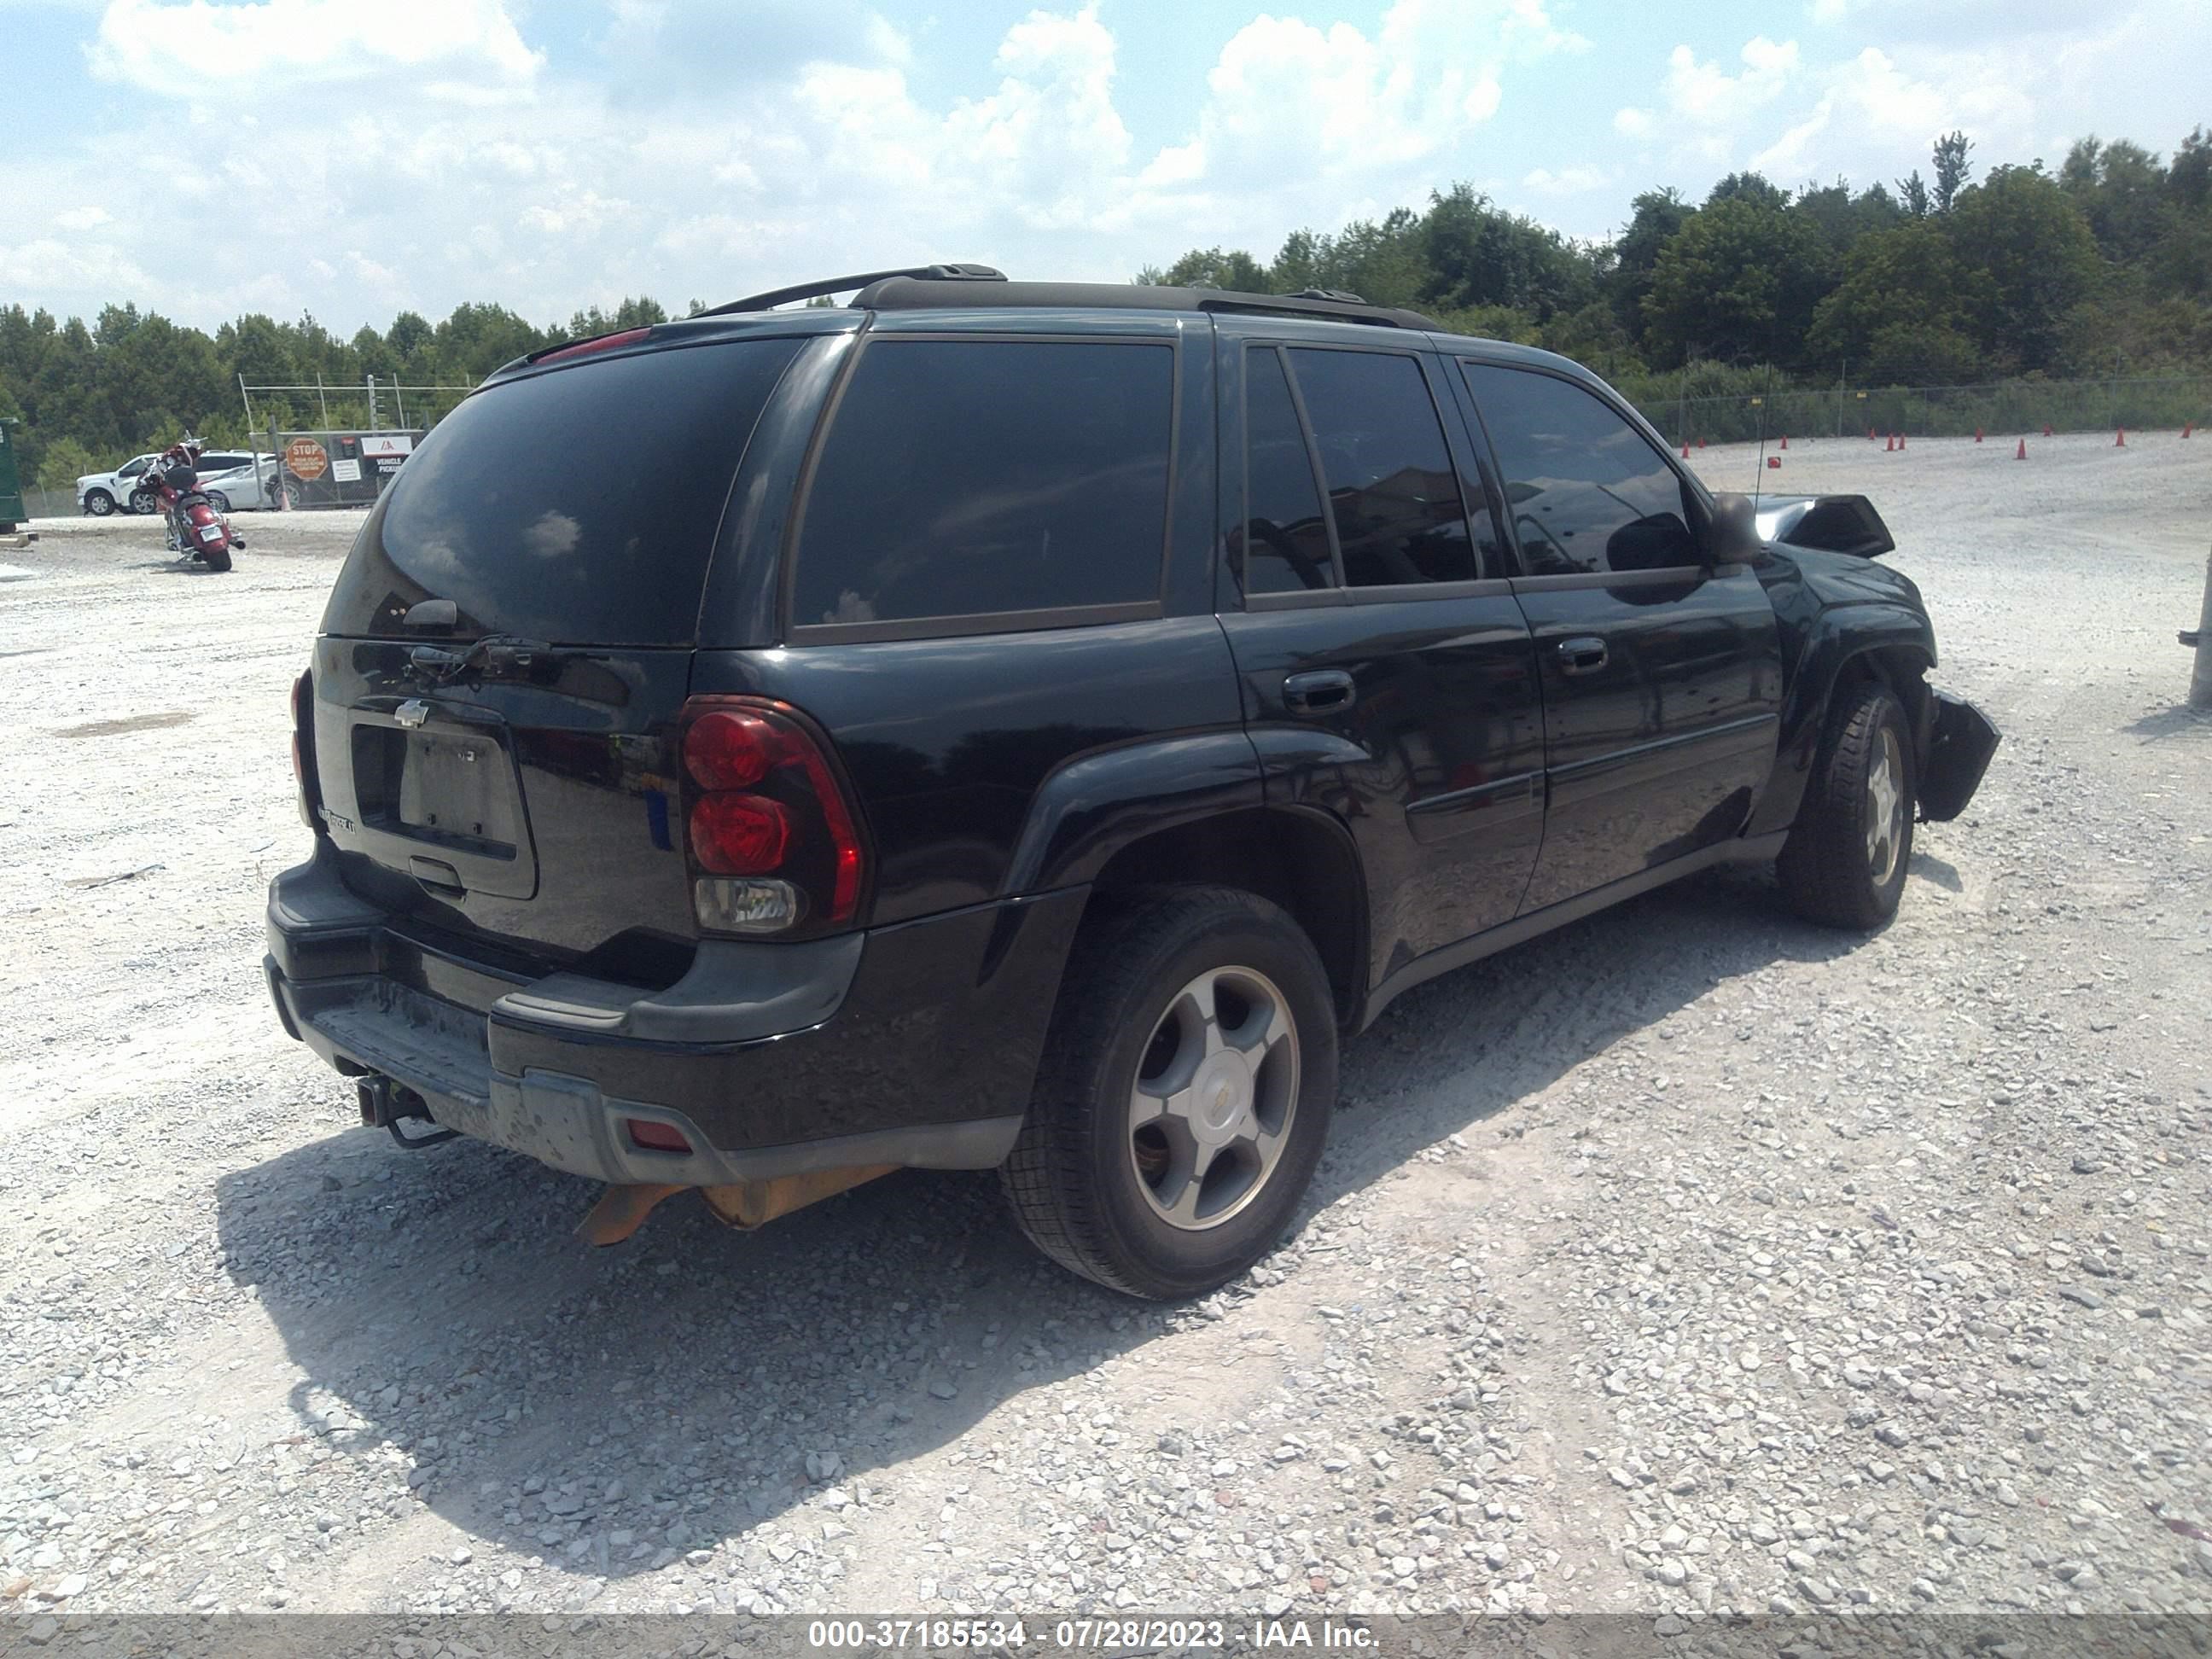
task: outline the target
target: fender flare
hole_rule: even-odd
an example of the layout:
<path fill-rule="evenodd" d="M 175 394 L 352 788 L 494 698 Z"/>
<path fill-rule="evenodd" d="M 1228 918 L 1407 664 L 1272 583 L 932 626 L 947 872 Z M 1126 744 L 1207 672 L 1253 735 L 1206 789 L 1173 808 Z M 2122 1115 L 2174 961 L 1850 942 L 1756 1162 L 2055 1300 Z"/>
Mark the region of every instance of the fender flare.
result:
<path fill-rule="evenodd" d="M 1090 882 L 1117 852 L 1144 836 L 1194 821 L 1265 805 L 1259 756 L 1241 726 L 1137 740 L 1072 758 L 1048 774 L 1034 795 L 1000 884 L 999 897 L 1014 897 Z"/>
<path fill-rule="evenodd" d="M 1935 666 L 1938 658 L 1931 624 L 1925 616 L 1904 605 L 1866 601 L 1834 606 L 1820 611 L 1808 632 L 1789 678 L 1772 777 L 1744 832 L 1753 836 L 1790 828 L 1802 799 L 1837 689 L 1856 665 L 1865 664 L 1904 701 L 1913 723 L 1916 758 L 1926 753 L 1934 700 L 1898 683 L 1894 664 L 1907 664 L 1922 672 Z"/>

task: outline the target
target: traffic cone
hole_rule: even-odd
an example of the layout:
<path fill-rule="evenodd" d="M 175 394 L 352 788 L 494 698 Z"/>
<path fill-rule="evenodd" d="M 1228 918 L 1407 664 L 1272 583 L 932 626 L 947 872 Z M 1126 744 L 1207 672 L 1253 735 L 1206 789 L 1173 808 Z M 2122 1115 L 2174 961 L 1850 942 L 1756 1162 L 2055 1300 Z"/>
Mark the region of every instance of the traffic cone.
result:
<path fill-rule="evenodd" d="M 1680 459 L 1689 459 L 1691 454 L 1690 446 L 1686 440 L 1680 446 Z"/>
<path fill-rule="evenodd" d="M 1781 435 L 1778 447 L 1783 451 L 1786 451 L 1790 446 L 1786 433 Z"/>
<path fill-rule="evenodd" d="M 1870 442 L 1877 436 L 1875 428 L 1869 427 L 1866 435 Z"/>
<path fill-rule="evenodd" d="M 2184 440 L 2187 440 L 2191 435 L 2193 429 L 2193 422 L 2186 422 L 2181 436 Z"/>
<path fill-rule="evenodd" d="M 2043 429 L 2042 435 L 2047 439 L 2054 435 L 2053 429 L 2051 424 L 2046 423 Z"/>
<path fill-rule="evenodd" d="M 1697 442 L 1697 447 L 1700 451 L 1706 447 L 1705 441 L 1701 434 Z"/>
<path fill-rule="evenodd" d="M 1974 435 L 1974 441 L 1976 444 L 1981 444 L 1984 441 L 1984 429 L 1978 427 Z"/>
<path fill-rule="evenodd" d="M 1895 434 L 1892 433 L 1885 442 L 1885 453 L 1893 453 L 1896 447 Z"/>
<path fill-rule="evenodd" d="M 1906 441 L 1905 434 L 1899 433 L 1897 441 L 1897 447 L 1899 452 L 1903 452 L 1906 447 Z"/>
<path fill-rule="evenodd" d="M 2016 460 L 2024 460 L 2027 459 L 2027 454 L 2024 437 L 2020 440 L 2015 457 Z"/>
<path fill-rule="evenodd" d="M 2115 447 L 2125 447 L 2124 430 L 2124 427 L 2117 429 Z"/>

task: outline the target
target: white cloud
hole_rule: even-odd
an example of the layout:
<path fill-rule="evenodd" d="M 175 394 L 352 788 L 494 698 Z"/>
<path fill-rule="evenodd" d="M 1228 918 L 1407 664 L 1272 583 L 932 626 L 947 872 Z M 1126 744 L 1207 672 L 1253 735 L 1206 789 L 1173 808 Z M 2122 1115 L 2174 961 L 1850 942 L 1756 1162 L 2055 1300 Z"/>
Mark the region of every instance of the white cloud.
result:
<path fill-rule="evenodd" d="M 112 0 L 86 52 L 94 74 L 163 95 L 201 97 L 210 88 L 280 90 L 310 83 L 360 80 L 398 70 L 413 76 L 437 76 L 431 89 L 445 96 L 466 98 L 529 82 L 544 64 L 543 55 L 527 48 L 500 0 L 266 0 L 219 7 L 200 0 Z"/>
<path fill-rule="evenodd" d="M 66 210 L 55 216 L 53 222 L 58 228 L 79 231 L 90 229 L 111 222 L 112 216 L 106 209 L 95 204 L 90 204 Z"/>
<path fill-rule="evenodd" d="M 1573 194 L 1594 190 L 1610 181 L 1613 175 L 1608 170 L 1590 165 L 1575 165 L 1556 171 L 1540 167 L 1528 173 L 1522 181 L 1524 186 L 1547 195 Z"/>
<path fill-rule="evenodd" d="M 1616 112 L 1612 122 L 1615 131 L 1622 137 L 1635 139 L 1649 138 L 1654 131 L 1655 125 L 1652 112 L 1646 109 L 1631 106 L 1622 108 Z"/>
<path fill-rule="evenodd" d="M 1678 117 L 1706 127 L 1733 124 L 1778 97 L 1798 67 L 1799 52 L 1795 41 L 1777 44 L 1762 34 L 1741 47 L 1742 73 L 1732 76 L 1723 71 L 1717 63 L 1700 63 L 1689 46 L 1676 46 L 1669 58 L 1664 93 L 1670 111 Z"/>

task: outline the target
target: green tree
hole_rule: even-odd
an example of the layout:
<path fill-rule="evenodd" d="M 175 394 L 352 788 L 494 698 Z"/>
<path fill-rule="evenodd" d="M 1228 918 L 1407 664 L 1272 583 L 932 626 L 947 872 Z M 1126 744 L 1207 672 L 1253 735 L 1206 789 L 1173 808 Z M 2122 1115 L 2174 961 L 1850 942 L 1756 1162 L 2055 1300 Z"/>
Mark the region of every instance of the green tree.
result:
<path fill-rule="evenodd" d="M 1508 213 L 1463 183 L 1434 195 L 1419 230 L 1421 251 L 1430 274 L 1424 298 L 1449 308 L 1499 306 L 1531 313 L 1541 322 L 1562 310 L 1578 308 L 1595 295 L 1595 276 L 1589 261 L 1557 233 L 1523 216 Z"/>
<path fill-rule="evenodd" d="M 1996 366 L 2033 370 L 2050 368 L 2063 319 L 2097 281 L 2098 265 L 2095 241 L 2081 212 L 2064 188 L 2038 172 L 2019 167 L 1999 167 L 1982 183 L 1963 191 L 1945 222 L 1954 256 L 1966 267 L 1985 276 L 1990 299 L 1975 330 L 1986 354 Z"/>
<path fill-rule="evenodd" d="M 1252 256 L 1242 251 L 1231 252 L 1218 246 L 1188 252 L 1160 275 L 1161 282 L 1170 286 L 1209 288 L 1235 292 L 1264 293 L 1268 291 L 1267 273 Z"/>
<path fill-rule="evenodd" d="M 1801 361 L 1814 309 L 1832 283 L 1833 258 L 1819 228 L 1808 221 L 1747 199 L 1726 199 L 1702 210 L 1665 246 L 1655 269 L 1646 313 L 1645 342 L 1657 363 L 1669 368 L 1690 357 L 1776 359 L 1789 366 Z"/>
<path fill-rule="evenodd" d="M 1778 211 L 1788 204 L 1789 194 L 1755 171 L 1729 173 L 1714 185 L 1705 204 L 1709 208 L 1724 201 L 1740 201 L 1764 209 Z"/>
<path fill-rule="evenodd" d="M 1973 144 L 1962 131 L 1955 130 L 1936 139 L 1931 157 L 1935 179 L 1931 197 L 1935 211 L 1947 214 L 1972 174 L 1968 157 Z"/>
<path fill-rule="evenodd" d="M 1606 286 L 1620 328 L 1632 338 L 1641 337 L 1645 326 L 1644 307 L 1661 251 L 1696 211 L 1671 187 L 1640 192 L 1632 200 L 1632 219 L 1614 245 L 1613 259 Z"/>
<path fill-rule="evenodd" d="M 1898 197 L 1905 216 L 1916 219 L 1923 219 L 1929 216 L 1933 207 L 1931 193 L 1916 169 L 1912 173 L 1897 181 Z"/>
<path fill-rule="evenodd" d="M 1961 265 L 1947 230 L 1928 221 L 1909 221 L 1896 228 L 1860 239 L 1845 259 L 1843 280 L 1815 308 L 1808 344 L 1814 360 L 1825 365 L 1856 365 L 1869 380 L 1887 380 L 1892 376 L 1872 367 L 1877 340 L 1888 336 L 1885 361 L 1891 368 L 1909 351 L 1900 326 L 1920 331 L 1929 368 L 1912 372 L 1920 383 L 1973 377 L 1971 363 L 1961 375 L 1959 345 L 1973 356 L 1977 319 L 1993 301 L 1987 277 Z"/>

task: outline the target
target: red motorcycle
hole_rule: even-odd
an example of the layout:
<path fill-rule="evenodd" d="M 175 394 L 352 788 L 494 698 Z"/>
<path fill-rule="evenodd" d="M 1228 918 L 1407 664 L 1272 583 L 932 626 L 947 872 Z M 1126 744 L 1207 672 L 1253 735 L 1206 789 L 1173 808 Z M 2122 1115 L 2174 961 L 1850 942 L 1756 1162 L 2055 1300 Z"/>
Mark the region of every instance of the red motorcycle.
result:
<path fill-rule="evenodd" d="M 167 544 L 171 551 L 185 553 L 216 572 L 231 570 L 233 550 L 244 549 L 245 542 L 234 532 L 226 516 L 218 512 L 198 489 L 196 466 L 202 447 L 189 438 L 167 449 L 148 470 L 146 488 L 163 511 L 168 529 Z"/>

